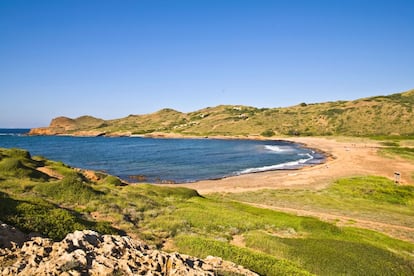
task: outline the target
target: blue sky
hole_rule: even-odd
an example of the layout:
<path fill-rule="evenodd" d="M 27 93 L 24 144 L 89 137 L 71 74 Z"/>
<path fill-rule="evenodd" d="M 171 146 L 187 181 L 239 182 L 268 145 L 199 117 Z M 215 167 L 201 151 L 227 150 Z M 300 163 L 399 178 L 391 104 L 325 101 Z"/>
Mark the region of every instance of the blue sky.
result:
<path fill-rule="evenodd" d="M 400 92 L 414 88 L 414 1 L 410 0 L 346 0 L 233 0 L 163 0 L 110 1 L 106 0 L 57 0 L 44 1 L 0 0 L 0 127 L 32 127 L 48 125 L 51 119 L 60 115 L 75 117 L 87 114 L 106 119 L 118 118 L 133 114 L 146 114 L 167 107 L 186 112 L 221 104 L 238 104 L 259 107 L 283 107 L 305 102 L 310 103 L 350 99 Z"/>

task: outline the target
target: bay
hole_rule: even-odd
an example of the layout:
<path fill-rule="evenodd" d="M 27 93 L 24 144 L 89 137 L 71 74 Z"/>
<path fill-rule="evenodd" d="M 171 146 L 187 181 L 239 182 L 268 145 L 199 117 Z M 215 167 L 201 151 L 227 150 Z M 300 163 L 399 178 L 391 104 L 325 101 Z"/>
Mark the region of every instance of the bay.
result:
<path fill-rule="evenodd" d="M 27 136 L 23 134 L 28 130 L 0 129 L 0 147 L 11 148 L 21 148 L 30 151 L 32 155 L 40 155 L 52 160 L 61 161 L 73 167 L 102 171 L 118 176 L 123 179 L 130 181 L 138 177 L 152 183 L 165 182 L 183 183 L 207 179 L 216 179 L 248 173 L 253 173 L 272 170 L 292 169 L 323 162 L 325 157 L 319 153 L 300 145 L 284 141 L 233 140 L 219 139 L 169 139 L 130 137 L 81 137 L 59 136 Z"/>

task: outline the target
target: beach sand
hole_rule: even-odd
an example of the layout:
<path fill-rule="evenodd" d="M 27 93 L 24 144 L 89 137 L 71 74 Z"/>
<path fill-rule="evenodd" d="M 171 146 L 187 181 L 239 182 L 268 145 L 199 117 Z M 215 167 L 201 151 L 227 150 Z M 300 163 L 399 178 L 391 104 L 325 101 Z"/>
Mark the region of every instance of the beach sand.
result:
<path fill-rule="evenodd" d="M 233 193 L 263 189 L 281 189 L 286 188 L 293 189 L 297 188 L 302 189 L 321 189 L 326 187 L 338 178 L 365 175 L 376 175 L 394 179 L 394 173 L 398 171 L 401 175 L 400 184 L 407 184 L 412 183 L 411 176 L 414 171 L 414 163 L 405 160 L 397 157 L 390 158 L 377 153 L 381 145 L 372 140 L 355 138 L 337 138 L 297 137 L 293 138 L 280 138 L 284 140 L 303 144 L 310 148 L 317 149 L 326 153 L 328 157 L 325 163 L 297 170 L 277 171 L 273 171 L 249 174 L 225 178 L 217 180 L 211 180 L 199 181 L 194 183 L 178 184 L 172 186 L 181 186 L 195 189 L 201 194 L 215 193 L 216 192 Z"/>

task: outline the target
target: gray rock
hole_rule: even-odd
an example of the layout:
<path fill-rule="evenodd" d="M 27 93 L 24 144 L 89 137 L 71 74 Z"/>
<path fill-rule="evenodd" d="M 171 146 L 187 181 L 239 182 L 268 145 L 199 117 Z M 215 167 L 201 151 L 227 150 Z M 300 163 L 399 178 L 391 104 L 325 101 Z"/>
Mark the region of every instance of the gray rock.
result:
<path fill-rule="evenodd" d="M 23 243 L 21 247 L 13 247 L 0 249 L 0 275 L 111 275 L 115 274 L 128 275 L 191 275 L 195 276 L 208 275 L 214 276 L 219 271 L 226 271 L 246 275 L 258 275 L 232 263 L 224 261 L 220 258 L 209 256 L 204 260 L 178 253 L 167 253 L 151 249 L 141 241 L 134 240 L 129 237 L 113 235 L 101 235 L 95 231 L 85 230 L 68 234 L 61 242 L 54 242 L 48 239 L 37 237 Z M 10 228 L 11 233 L 17 229 Z"/>

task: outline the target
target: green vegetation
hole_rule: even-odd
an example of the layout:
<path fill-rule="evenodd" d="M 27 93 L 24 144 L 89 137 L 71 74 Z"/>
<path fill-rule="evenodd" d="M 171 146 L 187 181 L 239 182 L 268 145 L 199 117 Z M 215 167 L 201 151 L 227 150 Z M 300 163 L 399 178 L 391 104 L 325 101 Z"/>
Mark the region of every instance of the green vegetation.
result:
<path fill-rule="evenodd" d="M 138 236 L 147 242 L 161 248 L 166 241 L 171 241 L 177 251 L 202 257 L 217 255 L 242 265 L 263 275 L 341 275 L 345 274 L 392 275 L 412 275 L 414 271 L 412 257 L 414 253 L 414 244 L 391 238 L 383 234 L 358 228 L 339 226 L 331 222 L 324 222 L 315 218 L 298 216 L 251 206 L 234 200 L 248 200 L 264 203 L 288 200 L 295 204 L 312 202 L 330 210 L 338 210 L 348 206 L 350 211 L 375 212 L 387 213 L 409 226 L 414 224 L 413 189 L 397 186 L 383 178 L 371 177 L 340 180 L 326 190 L 320 191 L 261 191 L 243 194 L 200 196 L 195 190 L 142 184 L 136 185 L 127 185 L 117 178 L 100 173 L 90 177 L 61 163 L 30 156 L 27 151 L 0 149 L 0 205 L 0 219 L 27 232 L 35 231 L 59 240 L 69 232 L 78 229 L 94 229 L 104 233 L 127 232 Z"/>
<path fill-rule="evenodd" d="M 278 275 L 296 273 L 300 274 L 303 270 L 320 275 L 331 275 L 346 274 L 355 275 L 366 274 L 370 275 L 395 273 L 405 275 L 412 273 L 414 266 L 409 260 L 414 248 L 413 244 L 399 242 L 384 235 L 365 230 L 348 227 L 339 227 L 331 223 L 323 222 L 313 218 L 295 216 L 269 210 L 252 207 L 236 202 L 229 201 L 219 196 L 204 199 L 195 197 L 180 205 L 175 211 L 168 214 L 160 214 L 151 224 L 152 228 L 168 230 L 171 235 L 176 237 L 176 245 L 181 252 L 202 256 L 215 254 L 244 265 L 264 275 Z M 229 244 L 236 235 L 244 237 L 246 249 Z"/>
<path fill-rule="evenodd" d="M 273 130 L 269 129 L 261 133 L 262 136 L 267 137 L 271 137 L 275 135 L 275 132 Z"/>
<path fill-rule="evenodd" d="M 401 186 L 386 178 L 374 176 L 367 177 L 356 177 L 340 179 L 327 188 L 322 190 L 264 190 L 235 194 L 229 194 L 225 197 L 244 202 L 259 203 L 269 206 L 288 206 L 295 209 L 302 210 L 308 210 L 341 216 L 345 216 L 382 223 L 389 223 L 391 220 L 393 225 L 407 226 L 414 228 L 414 186 Z M 394 234 L 410 240 L 414 240 L 414 234 L 411 230 L 395 229 Z"/>
<path fill-rule="evenodd" d="M 121 186 L 123 185 L 122 181 L 118 178 L 114 176 L 110 175 L 109 175 L 105 177 L 104 182 L 106 184 L 107 184 L 115 186 Z"/>
<path fill-rule="evenodd" d="M 414 206 L 414 186 L 398 186 L 393 182 L 386 178 L 380 177 L 357 177 L 339 180 L 333 185 L 327 191 L 340 196 L 356 199 L 363 199 L 368 201 L 372 201 L 376 204 L 384 204 L 389 203 L 399 205 Z"/>
<path fill-rule="evenodd" d="M 414 148 L 402 147 L 398 147 L 392 146 L 394 147 L 389 147 L 382 150 L 385 153 L 393 155 L 397 155 L 407 159 L 414 160 Z"/>
<path fill-rule="evenodd" d="M 212 254 L 216 256 L 220 256 L 226 260 L 230 260 L 238 264 L 248 267 L 252 270 L 262 275 L 312 275 L 312 274 L 289 261 L 273 257 L 269 254 L 266 254 L 244 248 L 240 248 L 221 241 L 211 239 L 207 239 L 191 236 L 186 236 L 182 235 L 177 237 L 176 242 L 180 249 L 191 254 L 197 255 L 204 258 Z"/>
<path fill-rule="evenodd" d="M 106 222 L 97 222 L 85 220 L 76 212 L 57 207 L 57 206 L 46 201 L 34 198 L 26 197 L 22 200 L 16 199 L 8 196 L 7 194 L 0 192 L 0 219 L 2 221 L 15 226 L 21 230 L 27 232 L 33 232 L 42 234 L 55 240 L 62 240 L 67 234 L 76 230 L 87 229 L 93 229 L 102 233 L 115 234 L 119 232 Z"/>
<path fill-rule="evenodd" d="M 27 232 L 36 232 L 56 240 L 62 239 L 66 234 L 75 230 L 84 229 L 94 229 L 106 233 L 119 233 L 109 223 L 92 221 L 86 219 L 80 214 L 75 211 L 68 208 L 62 208 L 57 205 L 60 204 L 67 206 L 74 203 L 79 204 L 86 203 L 100 193 L 91 188 L 88 183 L 84 182 L 82 176 L 61 163 L 51 162 L 39 157 L 33 159 L 27 151 L 16 149 L 5 150 L 0 148 L 0 220 L 13 225 Z M 55 168 L 59 168 L 59 171 L 67 176 L 61 182 L 36 169 L 49 164 Z"/>
<path fill-rule="evenodd" d="M 374 136 L 370 138 L 379 141 L 385 147 L 381 149 L 380 153 L 386 156 L 391 157 L 397 156 L 409 160 L 414 160 L 414 136 Z"/>
<path fill-rule="evenodd" d="M 49 177 L 36 169 L 36 167 L 41 165 L 43 163 L 33 160 L 28 152 L 18 149 L 11 149 L 7 152 L 0 152 L 0 171 L 2 176 L 9 177 L 22 178 L 26 178 L 43 181 L 48 179 Z"/>
<path fill-rule="evenodd" d="M 302 267 L 318 275 L 391 275 L 395 273 L 398 275 L 410 275 L 413 271 L 414 267 L 410 266 L 406 266 L 406 260 L 389 252 L 372 245 L 362 243 L 359 241 L 350 241 L 327 238 L 310 238 L 302 239 L 282 238 L 258 231 L 247 234 L 245 238 L 247 246 L 269 254 L 301 263 Z M 364 256 L 362 259 L 360 252 L 364 252 Z"/>
<path fill-rule="evenodd" d="M 414 111 L 414 90 L 402 93 L 368 98 L 351 101 L 342 101 L 313 104 L 302 103 L 296 106 L 280 108 L 264 108 L 260 109 L 255 107 L 222 105 L 214 107 L 210 107 L 189 113 L 183 113 L 170 109 L 164 109 L 151 114 L 141 115 L 132 115 L 119 119 L 106 121 L 88 116 L 72 119 L 61 117 L 53 120 L 50 126 L 51 130 L 55 129 L 59 132 L 62 128 L 66 129 L 66 133 L 75 133 L 79 131 L 91 131 L 108 135 L 133 134 L 147 134 L 160 132 L 167 133 L 178 133 L 184 135 L 211 136 L 216 135 L 233 136 L 262 135 L 268 137 L 275 135 L 319 135 L 373 136 L 390 136 L 401 137 L 414 136 Z"/>
<path fill-rule="evenodd" d="M 97 199 L 100 193 L 92 188 L 91 185 L 84 181 L 83 181 L 81 177 L 66 176 L 63 180 L 54 182 L 45 183 L 41 185 L 37 185 L 34 189 L 37 193 L 47 198 L 52 199 L 57 203 L 72 204 L 86 204 L 92 200 Z"/>

